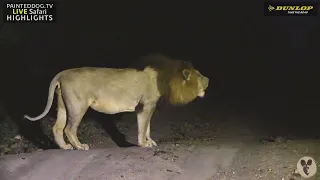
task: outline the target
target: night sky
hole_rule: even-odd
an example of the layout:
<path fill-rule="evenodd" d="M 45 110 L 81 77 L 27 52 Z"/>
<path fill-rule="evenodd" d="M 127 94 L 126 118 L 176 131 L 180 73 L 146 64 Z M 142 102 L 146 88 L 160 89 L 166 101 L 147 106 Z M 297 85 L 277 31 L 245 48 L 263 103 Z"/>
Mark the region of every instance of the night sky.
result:
<path fill-rule="evenodd" d="M 229 1 L 207 4 L 186 3 L 174 4 L 152 3 L 148 5 L 136 4 L 96 4 L 63 2 L 57 1 L 58 19 L 56 24 L 5 24 L 2 28 L 1 38 L 2 54 L 1 62 L 2 72 L 2 100 L 17 114 L 23 114 L 27 112 L 34 114 L 41 113 L 46 102 L 48 85 L 55 74 L 64 69 L 83 66 L 127 67 L 138 58 L 149 53 L 162 53 L 169 56 L 193 62 L 194 66 L 210 79 L 207 101 L 214 103 L 227 103 L 232 107 L 246 107 L 256 112 L 262 112 L 270 115 L 274 113 L 305 112 L 306 107 L 319 108 L 319 79 L 317 61 L 319 57 L 319 17 L 264 17 L 262 5 L 240 2 L 230 5 Z"/>

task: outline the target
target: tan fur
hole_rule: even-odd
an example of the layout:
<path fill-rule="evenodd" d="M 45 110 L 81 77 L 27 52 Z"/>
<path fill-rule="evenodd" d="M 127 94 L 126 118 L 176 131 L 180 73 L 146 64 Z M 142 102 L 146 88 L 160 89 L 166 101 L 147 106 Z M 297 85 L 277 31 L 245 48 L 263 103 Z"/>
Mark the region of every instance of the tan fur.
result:
<path fill-rule="evenodd" d="M 184 78 L 182 74 L 180 73 L 176 75 L 171 79 L 169 83 L 170 93 L 169 100 L 171 104 L 186 104 L 190 102 L 195 99 L 198 95 L 199 93 L 199 89 L 194 87 L 202 86 L 201 85 L 201 80 L 199 76 L 195 70 L 189 70 L 190 74 L 190 79 L 184 82 Z"/>
<path fill-rule="evenodd" d="M 203 97 L 208 86 L 209 79 L 202 75 L 189 64 L 181 61 L 173 60 L 167 57 L 160 55 L 150 55 L 143 59 L 151 64 L 146 66 L 141 71 L 131 68 L 123 69 L 101 68 L 87 67 L 71 69 L 66 70 L 59 73 L 54 77 L 50 85 L 48 99 L 46 107 L 43 113 L 36 117 L 25 116 L 28 120 L 35 121 L 41 119 L 48 113 L 52 105 L 55 90 L 56 90 L 58 107 L 57 120 L 53 128 L 54 137 L 56 142 L 61 149 L 74 149 L 89 150 L 89 145 L 80 143 L 77 135 L 77 130 L 82 118 L 89 107 L 97 111 L 108 114 L 112 114 L 124 112 L 133 112 L 139 104 L 143 105 L 141 110 L 137 111 L 138 131 L 138 144 L 142 147 L 146 147 L 157 146 L 150 136 L 150 121 L 158 100 L 162 96 L 167 98 L 171 104 L 186 104 L 198 97 Z M 68 139 L 71 144 L 67 144 L 62 136 L 64 131 Z"/>

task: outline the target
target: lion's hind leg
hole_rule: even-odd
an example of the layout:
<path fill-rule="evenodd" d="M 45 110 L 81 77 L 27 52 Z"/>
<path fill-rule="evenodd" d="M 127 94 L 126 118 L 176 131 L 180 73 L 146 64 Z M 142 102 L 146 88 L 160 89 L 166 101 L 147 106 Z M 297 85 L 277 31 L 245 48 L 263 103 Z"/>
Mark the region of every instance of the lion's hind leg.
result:
<path fill-rule="evenodd" d="M 66 115 L 66 109 L 62 98 L 61 91 L 60 89 L 57 89 L 57 100 L 58 106 L 57 111 L 57 119 L 55 124 L 53 127 L 53 133 L 55 141 L 60 148 L 66 150 L 74 149 L 73 148 L 71 144 L 66 144 L 66 143 L 63 136 L 63 131 L 66 125 L 67 116 Z"/>
<path fill-rule="evenodd" d="M 86 103 L 80 102 L 77 98 L 73 98 L 71 99 L 67 99 L 69 100 L 68 103 L 70 103 L 65 105 L 67 106 L 68 120 L 67 125 L 65 129 L 65 133 L 69 141 L 72 145 L 75 148 L 79 150 L 89 150 L 89 146 L 86 144 L 81 144 L 79 140 L 77 134 L 78 127 L 85 113 L 89 106 L 88 107 Z"/>

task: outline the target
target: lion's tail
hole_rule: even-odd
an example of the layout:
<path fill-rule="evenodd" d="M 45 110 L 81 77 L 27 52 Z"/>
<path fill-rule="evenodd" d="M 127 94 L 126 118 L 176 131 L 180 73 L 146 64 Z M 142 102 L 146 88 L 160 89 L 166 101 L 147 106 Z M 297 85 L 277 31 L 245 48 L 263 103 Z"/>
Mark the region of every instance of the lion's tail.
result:
<path fill-rule="evenodd" d="M 36 121 L 44 117 L 45 116 L 46 116 L 50 109 L 51 108 L 54 96 L 54 92 L 57 85 L 58 87 L 59 83 L 58 80 L 61 74 L 62 73 L 58 73 L 53 79 L 50 84 L 49 89 L 49 91 L 47 103 L 45 109 L 43 113 L 36 117 L 31 117 L 27 115 L 24 115 L 24 119 L 25 118 L 31 121 Z"/>

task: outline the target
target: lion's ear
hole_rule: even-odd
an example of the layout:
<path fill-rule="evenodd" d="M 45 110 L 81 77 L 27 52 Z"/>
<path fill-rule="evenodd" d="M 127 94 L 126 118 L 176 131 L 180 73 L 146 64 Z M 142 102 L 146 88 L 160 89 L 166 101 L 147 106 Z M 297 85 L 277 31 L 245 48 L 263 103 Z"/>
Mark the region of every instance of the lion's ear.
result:
<path fill-rule="evenodd" d="M 190 72 L 188 69 L 184 69 L 182 72 L 183 76 L 184 76 L 185 80 L 190 80 L 191 73 Z"/>

